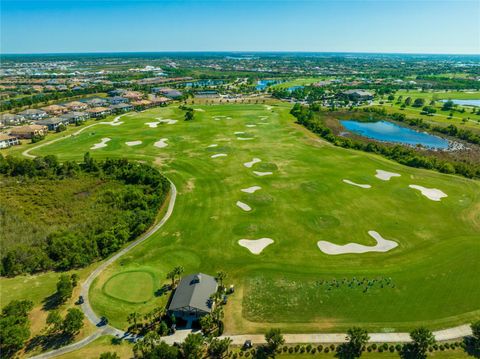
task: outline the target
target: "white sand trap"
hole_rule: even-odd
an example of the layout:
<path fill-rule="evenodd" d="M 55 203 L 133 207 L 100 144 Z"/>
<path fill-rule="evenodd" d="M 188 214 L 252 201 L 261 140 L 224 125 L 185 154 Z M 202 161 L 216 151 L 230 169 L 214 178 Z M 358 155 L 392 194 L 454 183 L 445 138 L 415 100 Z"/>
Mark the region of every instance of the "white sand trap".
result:
<path fill-rule="evenodd" d="M 245 126 L 249 128 L 252 128 L 257 126 L 254 124 L 246 124 Z"/>
<path fill-rule="evenodd" d="M 242 189 L 240 190 L 243 192 L 248 193 L 250 194 L 256 192 L 256 191 L 261 189 L 261 187 L 259 186 L 253 186 L 248 188 Z"/>
<path fill-rule="evenodd" d="M 398 177 L 402 176 L 400 174 L 377 169 L 375 177 L 376 177 L 384 181 L 388 181 L 393 177 Z"/>
<path fill-rule="evenodd" d="M 212 158 L 225 157 L 228 155 L 224 153 L 218 153 L 220 154 L 215 154 L 210 157 Z"/>
<path fill-rule="evenodd" d="M 258 123 L 258 125 L 267 125 L 269 124 L 265 122 L 262 122 Z"/>
<path fill-rule="evenodd" d="M 218 146 L 218 144 L 212 144 L 208 146 L 206 147 L 208 148 L 213 148 Z"/>
<path fill-rule="evenodd" d="M 205 110 L 200 108 L 195 108 L 194 111 L 203 112 L 205 112 Z"/>
<path fill-rule="evenodd" d="M 237 200 L 236 205 L 243 210 L 249 212 L 247 211 L 251 211 L 251 207 L 245 203 L 241 202 L 242 201 L 238 201 Z"/>
<path fill-rule="evenodd" d="M 274 173 L 272 172 L 265 172 L 253 171 L 254 174 L 258 176 L 264 176 L 271 175 Z"/>
<path fill-rule="evenodd" d="M 252 161 L 244 163 L 244 165 L 245 167 L 250 168 L 255 164 L 261 162 L 261 159 L 257 158 L 253 158 Z"/>
<path fill-rule="evenodd" d="M 442 199 L 440 198 L 449 197 L 444 192 L 438 189 L 432 188 L 427 188 L 422 186 L 416 185 L 409 185 L 410 188 L 416 189 L 421 191 L 422 195 L 433 201 L 439 201 Z"/>
<path fill-rule="evenodd" d="M 378 232 L 374 231 L 368 231 L 369 235 L 377 241 L 376 246 L 367 246 L 356 243 L 349 243 L 345 245 L 337 245 L 327 241 L 318 241 L 317 244 L 320 250 L 325 253 L 331 255 L 347 254 L 356 253 L 379 252 L 386 252 L 391 250 L 398 246 L 398 243 L 394 241 L 384 239 Z"/>
<path fill-rule="evenodd" d="M 138 140 L 136 141 L 132 141 L 126 142 L 124 143 L 128 146 L 134 146 L 142 144 L 142 141 Z"/>
<path fill-rule="evenodd" d="M 178 120 L 169 119 L 165 119 L 157 118 L 157 120 L 161 123 L 165 123 L 169 125 L 174 124 L 178 122 Z"/>
<path fill-rule="evenodd" d="M 348 184 L 363 188 L 367 189 L 372 187 L 370 186 L 372 185 L 364 184 L 358 184 L 349 180 L 345 179 L 343 179 L 343 182 Z"/>
<path fill-rule="evenodd" d="M 93 145 L 90 149 L 94 150 L 100 148 L 107 147 L 107 142 L 111 141 L 111 139 L 109 138 L 103 138 L 102 137 L 101 142 L 98 143 Z"/>
<path fill-rule="evenodd" d="M 259 116 L 259 119 L 262 121 L 266 120 L 267 118 L 268 120 L 268 116 Z"/>
<path fill-rule="evenodd" d="M 169 145 L 165 142 L 169 140 L 167 138 L 163 138 L 158 141 L 154 143 L 154 146 L 159 148 L 163 148 L 168 146 Z"/>
<path fill-rule="evenodd" d="M 233 133 L 236 135 L 243 134 L 245 134 L 245 132 L 241 131 L 237 131 Z"/>
<path fill-rule="evenodd" d="M 252 140 L 255 138 L 247 137 L 237 137 L 238 140 Z"/>
<path fill-rule="evenodd" d="M 273 109 L 273 107 L 268 105 L 264 105 L 267 110 L 269 111 Z"/>
<path fill-rule="evenodd" d="M 116 116 L 112 121 L 108 122 L 101 122 L 99 123 L 113 126 L 118 126 L 124 123 L 123 122 L 119 121 L 120 118 L 127 115 L 128 114 L 121 114 L 123 115 Z"/>
<path fill-rule="evenodd" d="M 156 128 L 160 122 L 148 122 L 144 124 L 148 126 L 151 128 Z"/>
<path fill-rule="evenodd" d="M 233 118 L 229 116 L 226 117 L 227 120 L 231 120 Z"/>
<path fill-rule="evenodd" d="M 275 242 L 270 238 L 261 238 L 256 240 L 244 239 L 239 240 L 238 243 L 241 246 L 246 248 L 253 254 L 257 255 L 261 253 L 266 247 Z"/>

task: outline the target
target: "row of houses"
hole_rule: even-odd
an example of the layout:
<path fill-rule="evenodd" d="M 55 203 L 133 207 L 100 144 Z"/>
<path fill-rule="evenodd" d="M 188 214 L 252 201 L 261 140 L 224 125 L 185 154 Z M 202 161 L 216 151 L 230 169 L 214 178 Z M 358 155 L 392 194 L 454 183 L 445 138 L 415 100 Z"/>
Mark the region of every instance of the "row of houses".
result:
<path fill-rule="evenodd" d="M 4 114 L 0 115 L 0 125 L 7 126 L 15 126 L 10 129 L 9 134 L 1 134 L 0 141 L 0 148 L 6 148 L 19 143 L 18 139 L 30 139 L 39 136 L 43 137 L 50 131 L 56 131 L 62 126 L 67 126 L 71 124 L 78 124 L 83 122 L 90 118 L 102 118 L 111 114 L 121 113 L 136 110 L 141 110 L 152 107 L 166 104 L 170 99 L 166 97 L 153 95 L 148 95 L 148 99 L 144 99 L 142 93 L 133 91 L 120 90 L 120 92 L 106 98 L 95 98 L 51 105 L 38 109 L 30 109 L 14 114 Z"/>

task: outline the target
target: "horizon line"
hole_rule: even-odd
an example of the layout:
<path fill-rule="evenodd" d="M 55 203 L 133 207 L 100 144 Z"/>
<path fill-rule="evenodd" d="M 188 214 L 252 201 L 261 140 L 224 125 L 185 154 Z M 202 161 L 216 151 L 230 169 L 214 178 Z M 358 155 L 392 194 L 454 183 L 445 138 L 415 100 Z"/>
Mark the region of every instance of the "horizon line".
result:
<path fill-rule="evenodd" d="M 194 53 L 198 54 L 205 53 L 215 53 L 219 54 L 226 53 L 249 54 L 291 54 L 295 53 L 300 54 L 349 54 L 394 55 L 415 55 L 464 56 L 480 56 L 480 53 L 452 53 L 430 52 L 386 52 L 364 51 L 306 51 L 284 50 L 202 50 L 164 50 L 162 51 L 92 51 L 78 52 L 74 51 L 64 52 L 24 52 L 0 53 L 0 57 L 3 56 L 39 55 L 69 55 L 120 54 L 163 54 L 186 53 Z"/>

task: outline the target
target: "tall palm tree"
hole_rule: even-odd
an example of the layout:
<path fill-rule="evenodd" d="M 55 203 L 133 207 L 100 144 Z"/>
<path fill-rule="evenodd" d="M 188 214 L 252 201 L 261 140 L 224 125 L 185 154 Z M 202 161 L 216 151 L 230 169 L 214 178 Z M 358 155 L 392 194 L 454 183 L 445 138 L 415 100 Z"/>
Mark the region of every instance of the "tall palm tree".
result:
<path fill-rule="evenodd" d="M 137 326 L 138 321 L 141 319 L 141 314 L 137 312 L 133 312 L 129 314 L 127 318 L 127 321 L 131 324 L 136 328 Z"/>
<path fill-rule="evenodd" d="M 217 274 L 216 278 L 219 284 L 219 287 L 223 288 L 223 282 L 224 280 L 227 276 L 226 272 L 222 271 L 218 271 Z"/>

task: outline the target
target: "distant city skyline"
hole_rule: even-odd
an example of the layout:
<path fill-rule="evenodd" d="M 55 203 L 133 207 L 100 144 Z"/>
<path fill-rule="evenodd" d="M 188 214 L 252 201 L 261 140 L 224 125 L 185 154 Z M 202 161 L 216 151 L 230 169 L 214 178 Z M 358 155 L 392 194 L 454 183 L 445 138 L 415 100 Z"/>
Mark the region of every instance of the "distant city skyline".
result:
<path fill-rule="evenodd" d="M 245 1 L 225 0 L 216 1 L 188 0 L 141 1 L 119 0 L 88 1 L 80 0 L 32 1 L 22 0 L 1 0 L 1 53 L 48 53 L 197 51 L 268 52 L 331 52 L 449 54 L 480 54 L 480 1 L 421 0 L 409 1 L 388 0 L 366 1 L 282 0 L 278 1 L 250 0 Z"/>

